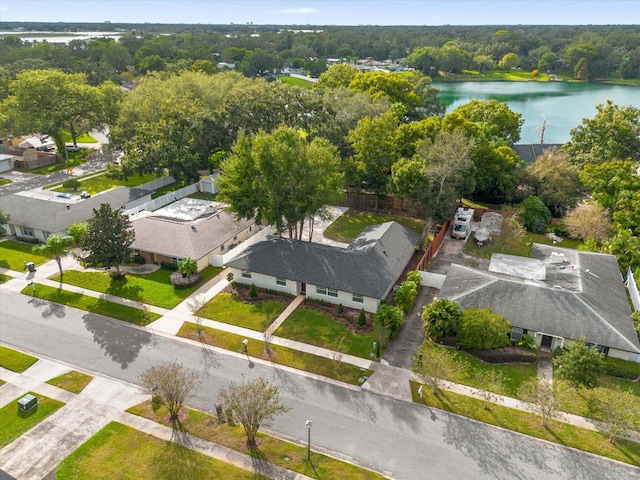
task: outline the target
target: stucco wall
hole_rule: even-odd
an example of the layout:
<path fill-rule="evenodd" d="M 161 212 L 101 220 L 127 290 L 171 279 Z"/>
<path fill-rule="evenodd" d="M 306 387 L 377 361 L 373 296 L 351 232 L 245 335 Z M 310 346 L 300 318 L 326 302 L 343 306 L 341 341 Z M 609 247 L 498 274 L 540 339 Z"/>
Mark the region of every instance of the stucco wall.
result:
<path fill-rule="evenodd" d="M 363 308 L 368 312 L 375 313 L 379 306 L 379 300 L 368 297 L 363 297 L 363 303 L 354 302 L 352 293 L 342 291 L 338 291 L 338 298 L 317 293 L 315 284 L 306 284 L 306 297 L 330 302 L 336 305 L 341 304 L 345 307 L 353 308 L 359 310 Z M 234 281 L 246 284 L 253 284 L 257 287 L 275 290 L 294 295 L 300 294 L 300 282 L 286 279 L 286 285 L 277 285 L 275 277 L 251 272 L 251 278 L 243 277 L 241 270 L 234 268 L 228 268 L 234 274 Z"/>

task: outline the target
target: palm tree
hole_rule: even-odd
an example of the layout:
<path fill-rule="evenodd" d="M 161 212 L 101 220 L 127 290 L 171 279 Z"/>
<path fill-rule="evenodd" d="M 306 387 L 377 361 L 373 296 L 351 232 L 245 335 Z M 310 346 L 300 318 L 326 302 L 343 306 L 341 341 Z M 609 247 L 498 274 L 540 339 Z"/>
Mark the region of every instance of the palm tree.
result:
<path fill-rule="evenodd" d="M 33 247 L 33 253 L 41 254 L 49 258 L 55 259 L 59 268 L 61 279 L 63 274 L 63 270 L 61 264 L 61 258 L 69 253 L 69 244 L 73 241 L 72 237 L 65 235 L 60 235 L 52 234 L 47 237 L 46 243 L 41 244 Z"/>
<path fill-rule="evenodd" d="M 446 299 L 438 299 L 433 302 L 424 308 L 422 315 L 422 319 L 425 330 L 426 336 L 435 339 L 451 336 L 455 334 L 458 321 L 461 315 L 461 308 L 457 302 Z"/>

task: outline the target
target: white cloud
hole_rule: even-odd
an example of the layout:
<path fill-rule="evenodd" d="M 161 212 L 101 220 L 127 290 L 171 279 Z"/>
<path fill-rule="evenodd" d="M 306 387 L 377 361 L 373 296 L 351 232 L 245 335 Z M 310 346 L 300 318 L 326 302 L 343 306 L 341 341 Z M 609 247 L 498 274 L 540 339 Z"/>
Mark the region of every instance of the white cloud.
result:
<path fill-rule="evenodd" d="M 313 14 L 318 13 L 321 11 L 320 10 L 312 8 L 291 8 L 289 9 L 284 9 L 279 11 L 279 13 L 284 14 L 292 14 L 296 15 L 303 14 Z"/>

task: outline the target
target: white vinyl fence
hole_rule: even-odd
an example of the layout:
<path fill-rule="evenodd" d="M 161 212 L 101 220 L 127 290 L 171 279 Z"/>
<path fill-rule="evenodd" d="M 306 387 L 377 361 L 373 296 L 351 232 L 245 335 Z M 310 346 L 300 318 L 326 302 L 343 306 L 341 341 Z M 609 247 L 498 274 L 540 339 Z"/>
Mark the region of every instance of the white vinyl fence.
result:
<path fill-rule="evenodd" d="M 125 208 L 123 213 L 126 215 L 133 215 L 142 211 L 154 211 L 198 191 L 198 184 L 196 183 L 184 187 L 178 190 L 170 192 L 155 199 L 149 201 L 141 205 L 131 207 L 127 209 Z"/>
<path fill-rule="evenodd" d="M 637 284 L 632 271 L 630 267 L 628 270 L 626 283 L 632 303 L 635 311 L 640 310 L 640 295 Z"/>

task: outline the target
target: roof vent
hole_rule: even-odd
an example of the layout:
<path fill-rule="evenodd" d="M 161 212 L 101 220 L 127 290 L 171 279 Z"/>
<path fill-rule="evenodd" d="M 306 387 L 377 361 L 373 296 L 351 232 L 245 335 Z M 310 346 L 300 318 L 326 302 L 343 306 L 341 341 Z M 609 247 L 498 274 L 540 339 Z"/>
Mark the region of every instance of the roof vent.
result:
<path fill-rule="evenodd" d="M 195 224 L 191 224 L 191 229 L 194 231 L 196 231 L 196 226 Z"/>

